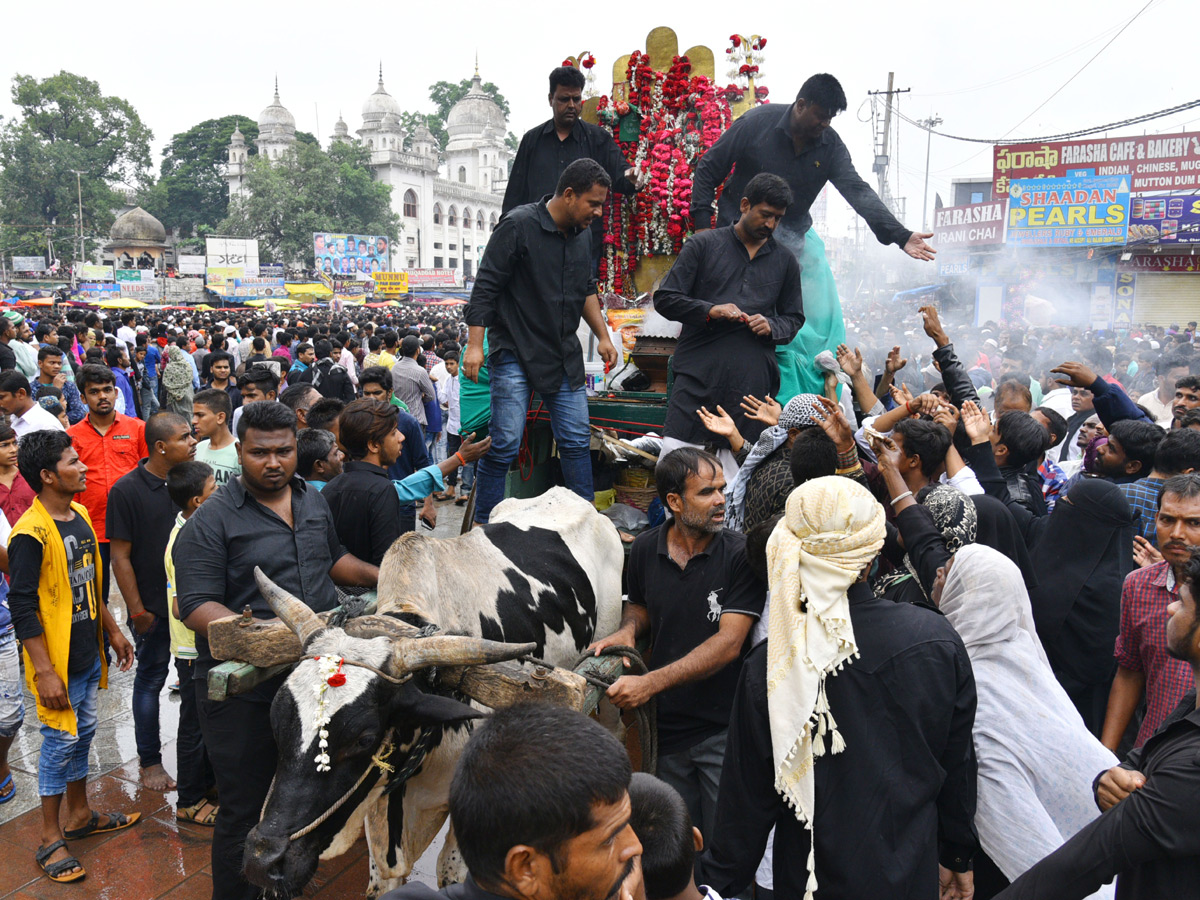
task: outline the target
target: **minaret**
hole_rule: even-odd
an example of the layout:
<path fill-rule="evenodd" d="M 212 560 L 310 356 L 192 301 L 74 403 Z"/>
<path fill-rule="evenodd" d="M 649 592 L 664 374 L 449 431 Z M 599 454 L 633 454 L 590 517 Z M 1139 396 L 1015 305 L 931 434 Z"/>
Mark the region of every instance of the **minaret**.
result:
<path fill-rule="evenodd" d="M 225 167 L 224 176 L 229 188 L 230 195 L 235 196 L 241 193 L 243 179 L 246 173 L 246 163 L 248 151 L 244 136 L 236 124 L 227 149 L 227 163 Z"/>

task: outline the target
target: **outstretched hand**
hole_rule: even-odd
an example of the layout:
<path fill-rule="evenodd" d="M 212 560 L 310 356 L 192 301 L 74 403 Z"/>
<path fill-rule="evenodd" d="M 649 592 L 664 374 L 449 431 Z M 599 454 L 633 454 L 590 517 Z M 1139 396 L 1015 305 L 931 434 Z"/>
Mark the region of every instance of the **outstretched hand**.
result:
<path fill-rule="evenodd" d="M 908 359 L 900 357 L 900 346 L 894 346 L 887 356 L 885 364 L 886 371 L 893 375 L 904 368 L 908 364 Z"/>
<path fill-rule="evenodd" d="M 921 233 L 913 232 L 903 248 L 905 253 L 915 259 L 923 261 L 932 261 L 937 251 L 925 240 L 934 237 L 933 233 Z"/>
<path fill-rule="evenodd" d="M 745 395 L 740 404 L 747 414 L 747 418 L 762 422 L 770 426 L 777 425 L 782 411 L 781 405 L 773 398 L 768 395 L 764 400 L 751 395 Z"/>
<path fill-rule="evenodd" d="M 863 372 L 863 357 L 860 349 L 856 348 L 852 350 L 845 344 L 839 344 L 836 351 L 836 360 L 845 374 L 852 378 Z"/>
<path fill-rule="evenodd" d="M 1079 388 L 1090 389 L 1097 379 L 1097 374 L 1083 363 L 1068 361 L 1051 370 L 1054 374 L 1066 375 L 1065 379 L 1057 379 L 1058 384 Z"/>
<path fill-rule="evenodd" d="M 727 439 L 738 431 L 735 420 L 718 404 L 715 415 L 702 405 L 696 412 L 707 430 L 716 435 Z"/>
<path fill-rule="evenodd" d="M 949 340 L 940 321 L 937 309 L 931 305 L 927 305 L 920 308 L 923 321 L 923 327 L 926 334 L 939 348 L 949 344 Z"/>
<path fill-rule="evenodd" d="M 961 411 L 961 417 L 969 439 L 974 444 L 980 444 L 990 441 L 992 430 L 992 424 L 989 416 L 973 401 L 968 400 L 963 403 Z"/>
<path fill-rule="evenodd" d="M 824 432 L 834 443 L 839 453 L 844 453 L 854 447 L 854 439 L 853 430 L 840 407 L 832 401 L 826 397 L 817 397 L 818 403 L 812 410 L 812 414 Z"/>

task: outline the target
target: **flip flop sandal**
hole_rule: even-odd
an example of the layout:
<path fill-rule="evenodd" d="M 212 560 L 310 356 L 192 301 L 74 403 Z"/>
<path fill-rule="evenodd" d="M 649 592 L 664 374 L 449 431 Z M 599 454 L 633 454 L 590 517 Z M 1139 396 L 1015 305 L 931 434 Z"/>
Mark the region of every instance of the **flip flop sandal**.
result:
<path fill-rule="evenodd" d="M 82 828 L 63 830 L 64 837 L 69 840 L 77 840 L 88 836 L 118 831 L 131 826 L 140 820 L 140 813 L 135 812 L 130 817 L 120 813 L 103 813 L 110 820 L 106 826 L 100 826 L 99 822 L 101 814 L 93 810 L 89 823 Z"/>
<path fill-rule="evenodd" d="M 176 816 L 177 820 L 207 827 L 214 827 L 220 807 L 207 799 L 203 799 L 192 807 L 181 807 L 177 809 Z M 207 805 L 210 811 L 205 816 L 198 816 L 199 811 Z"/>
<path fill-rule="evenodd" d="M 71 883 L 84 878 L 86 873 L 77 859 L 72 856 L 56 862 L 47 862 L 48 858 L 59 849 L 67 846 L 66 841 L 61 839 L 46 847 L 40 847 L 35 854 L 35 861 L 50 880 L 59 883 Z"/>
<path fill-rule="evenodd" d="M 464 506 L 469 501 L 469 497 L 465 496 L 461 496 L 454 500 L 456 506 Z"/>
<path fill-rule="evenodd" d="M 15 784 L 11 773 L 2 781 L 0 781 L 0 792 L 11 786 L 12 790 L 7 793 L 0 793 L 0 804 L 6 803 L 12 800 L 16 795 Z"/>

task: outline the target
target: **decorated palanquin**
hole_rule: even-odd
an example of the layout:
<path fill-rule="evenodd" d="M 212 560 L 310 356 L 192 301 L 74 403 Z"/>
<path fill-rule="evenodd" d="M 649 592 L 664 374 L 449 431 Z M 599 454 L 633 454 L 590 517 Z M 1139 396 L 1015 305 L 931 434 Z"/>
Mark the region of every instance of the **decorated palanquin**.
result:
<path fill-rule="evenodd" d="M 635 195 L 612 194 L 604 212 L 604 247 L 598 275 L 600 292 L 632 296 L 652 288 L 662 279 L 692 228 L 691 207 L 692 176 L 699 161 L 740 114 L 767 100 L 768 90 L 758 82 L 766 38 L 733 34 L 725 53 L 730 81 L 723 86 L 717 81 L 715 53 L 707 47 L 697 45 L 680 54 L 675 31 L 661 26 L 648 33 L 645 51 L 635 51 L 613 63 L 611 94 L 587 97 L 583 117 L 611 132 L 630 165 L 649 176 L 646 188 Z M 596 58 L 588 51 L 563 61 L 579 67 L 588 77 L 588 91 L 591 95 Z"/>

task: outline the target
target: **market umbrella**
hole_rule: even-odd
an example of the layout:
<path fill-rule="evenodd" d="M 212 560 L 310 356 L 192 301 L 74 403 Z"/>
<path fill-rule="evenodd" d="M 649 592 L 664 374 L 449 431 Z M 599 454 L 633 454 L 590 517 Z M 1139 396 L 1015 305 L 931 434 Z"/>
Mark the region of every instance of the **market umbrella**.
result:
<path fill-rule="evenodd" d="M 146 302 L 131 298 L 117 297 L 119 298 L 106 299 L 99 302 L 98 306 L 102 309 L 140 309 L 148 306 Z"/>

